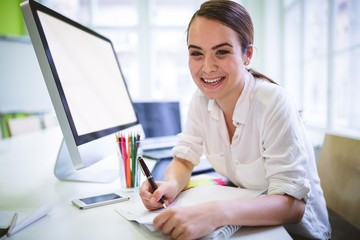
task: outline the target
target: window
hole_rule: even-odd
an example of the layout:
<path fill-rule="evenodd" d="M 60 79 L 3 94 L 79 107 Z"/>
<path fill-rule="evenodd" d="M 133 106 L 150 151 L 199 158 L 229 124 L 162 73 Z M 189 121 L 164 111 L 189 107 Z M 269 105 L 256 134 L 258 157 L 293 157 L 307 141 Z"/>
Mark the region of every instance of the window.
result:
<path fill-rule="evenodd" d="M 337 130 L 348 132 L 360 132 L 360 108 L 356 107 L 360 99 L 359 88 L 360 90 L 360 72 L 359 68 L 360 46 L 360 21 L 359 17 L 360 11 L 360 2 L 355 0 L 335 0 L 334 4 L 333 39 L 334 39 L 332 52 L 333 56 L 333 67 L 331 72 L 334 77 L 333 81 L 332 100 L 333 107 L 331 117 L 332 121 L 330 126 Z"/>
<path fill-rule="evenodd" d="M 318 132 L 331 131 L 360 137 L 360 109 L 354 104 L 360 101 L 360 95 L 358 91 L 360 87 L 358 60 L 360 56 L 360 21 L 358 17 L 360 13 L 360 2 L 356 0 L 321 0 L 317 1 L 305 0 L 306 1 L 296 0 L 292 1 L 284 1 L 284 75 L 285 87 L 295 96 L 299 109 L 303 111 L 304 120 L 309 128 Z"/>
<path fill-rule="evenodd" d="M 294 96 L 294 99 L 300 112 L 303 110 L 303 103 L 302 70 L 302 37 L 302 26 L 301 9 L 300 2 L 297 2 L 296 4 L 288 6 L 284 14 L 285 21 L 284 22 L 284 68 L 284 82 L 283 80 L 284 85 L 287 89 L 291 96 Z"/>
<path fill-rule="evenodd" d="M 328 74 L 327 70 L 328 56 L 328 21 L 329 17 L 328 5 L 328 1 L 318 1 L 306 0 L 304 3 L 304 34 L 302 40 L 304 44 L 303 69 L 304 74 L 303 79 L 304 98 L 303 96 L 304 116 L 305 120 L 310 124 L 324 128 L 326 126 L 327 104 L 327 84 Z"/>

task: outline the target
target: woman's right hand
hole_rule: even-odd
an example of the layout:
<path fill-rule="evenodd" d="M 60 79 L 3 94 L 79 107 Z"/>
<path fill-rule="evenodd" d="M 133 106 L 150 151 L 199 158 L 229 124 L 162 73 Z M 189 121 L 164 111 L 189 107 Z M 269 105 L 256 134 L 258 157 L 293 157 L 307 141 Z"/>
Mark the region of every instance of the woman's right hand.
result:
<path fill-rule="evenodd" d="M 156 210 L 160 208 L 164 208 L 160 201 L 162 197 L 166 205 L 168 205 L 172 202 L 173 202 L 177 195 L 178 194 L 177 189 L 177 185 L 169 181 L 165 181 L 157 182 L 155 183 L 159 186 L 158 187 L 156 191 L 153 191 L 152 187 L 148 181 L 144 181 L 140 188 L 139 194 L 145 207 L 150 210 Z"/>
<path fill-rule="evenodd" d="M 189 182 L 194 165 L 189 161 L 178 158 L 174 158 L 168 166 L 164 178 L 166 180 L 157 182 L 156 183 L 158 187 L 156 191 L 153 191 L 153 189 L 148 181 L 146 181 L 141 185 L 139 193 L 145 207 L 150 210 L 155 210 L 163 207 L 160 201 L 162 197 L 166 205 L 171 204 L 177 196 L 185 187 Z"/>

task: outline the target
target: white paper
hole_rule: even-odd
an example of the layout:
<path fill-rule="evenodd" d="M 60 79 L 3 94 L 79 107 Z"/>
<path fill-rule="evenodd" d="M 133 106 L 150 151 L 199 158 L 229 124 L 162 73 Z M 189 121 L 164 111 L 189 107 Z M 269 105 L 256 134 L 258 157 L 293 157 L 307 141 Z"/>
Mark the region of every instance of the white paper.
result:
<path fill-rule="evenodd" d="M 31 213 L 30 214 L 20 213 L 17 221 L 10 235 L 12 235 L 19 231 L 28 226 L 50 213 L 51 209 L 52 208 L 48 205 L 43 205 Z M 0 212 L 0 219 L 8 219 L 13 216 L 14 212 L 7 211 L 5 212 Z M 8 224 L 9 223 L 4 223 L 0 220 L 0 225 Z"/>
<path fill-rule="evenodd" d="M 212 201 L 227 200 L 242 199 L 240 200 L 254 198 L 260 195 L 264 190 L 251 190 L 225 186 L 215 185 L 211 185 L 209 186 L 202 186 L 191 188 L 179 194 L 175 201 L 168 207 L 177 206 L 186 206 Z M 135 221 L 145 226 L 151 231 L 155 231 L 153 224 L 153 219 L 161 212 L 165 209 L 160 209 L 156 211 L 150 211 L 145 208 L 141 200 L 131 201 L 125 202 L 117 207 L 115 210 L 117 212 L 126 219 L 130 221 Z"/>

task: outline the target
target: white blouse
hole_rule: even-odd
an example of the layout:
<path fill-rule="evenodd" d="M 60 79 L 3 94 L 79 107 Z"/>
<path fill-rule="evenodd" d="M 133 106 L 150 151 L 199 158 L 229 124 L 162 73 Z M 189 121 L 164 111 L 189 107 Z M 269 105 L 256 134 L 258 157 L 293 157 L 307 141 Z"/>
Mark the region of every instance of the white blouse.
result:
<path fill-rule="evenodd" d="M 215 170 L 239 187 L 251 189 L 261 189 L 270 194 L 287 194 L 299 199 L 303 199 L 307 202 L 304 216 L 300 224 L 290 224 L 285 226 L 289 232 L 316 239 L 330 239 L 330 229 L 325 202 L 319 180 L 312 146 L 305 134 L 303 123 L 294 105 L 290 100 L 284 89 L 275 84 L 255 78 L 247 72 L 244 89 L 236 104 L 233 117 L 233 123 L 236 128 L 231 144 L 222 111 L 214 100 L 210 100 L 199 91 L 194 94 L 190 104 L 187 120 L 183 131 L 179 136 L 179 142 L 173 150 L 174 156 L 191 161 L 195 166 L 199 163 L 200 157 L 204 154 Z"/>

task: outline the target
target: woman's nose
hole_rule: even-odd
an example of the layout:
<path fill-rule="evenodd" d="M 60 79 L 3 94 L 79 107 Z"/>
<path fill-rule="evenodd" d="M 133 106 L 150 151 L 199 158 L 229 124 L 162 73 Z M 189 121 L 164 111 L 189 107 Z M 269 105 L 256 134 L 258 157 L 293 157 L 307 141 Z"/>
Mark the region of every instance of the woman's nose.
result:
<path fill-rule="evenodd" d="M 205 73 L 209 73 L 213 72 L 217 70 L 217 67 L 215 59 L 214 60 L 212 56 L 207 56 L 206 58 L 205 56 L 202 67 L 202 71 Z"/>

